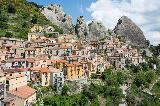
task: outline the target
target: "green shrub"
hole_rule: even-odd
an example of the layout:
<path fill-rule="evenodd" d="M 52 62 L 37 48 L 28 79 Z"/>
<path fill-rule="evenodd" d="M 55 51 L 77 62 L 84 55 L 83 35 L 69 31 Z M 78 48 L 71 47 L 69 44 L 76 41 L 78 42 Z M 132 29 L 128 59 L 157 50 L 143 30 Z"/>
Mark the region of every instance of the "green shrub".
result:
<path fill-rule="evenodd" d="M 14 37 L 12 36 L 14 35 L 10 32 L 6 32 L 5 37 L 10 38 Z"/>
<path fill-rule="evenodd" d="M 8 13 L 16 13 L 16 8 L 13 4 L 9 3 L 11 4 L 8 4 Z"/>

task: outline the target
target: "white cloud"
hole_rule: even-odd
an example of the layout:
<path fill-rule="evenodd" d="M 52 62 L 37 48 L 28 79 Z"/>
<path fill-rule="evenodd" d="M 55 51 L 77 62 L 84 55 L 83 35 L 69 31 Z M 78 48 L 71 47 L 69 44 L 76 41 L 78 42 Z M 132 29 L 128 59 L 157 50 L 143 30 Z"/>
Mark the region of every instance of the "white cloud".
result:
<path fill-rule="evenodd" d="M 90 12 L 91 12 L 91 14 L 92 18 L 97 20 L 101 22 L 108 28 L 114 28 L 119 18 L 124 15 L 127 16 L 133 20 L 143 31 L 146 37 L 146 38 L 150 40 L 152 44 L 156 44 L 160 43 L 160 11 L 159 13 L 160 7 L 160 0 L 97 0 L 97 1 L 92 3 L 89 8 L 86 9 Z"/>

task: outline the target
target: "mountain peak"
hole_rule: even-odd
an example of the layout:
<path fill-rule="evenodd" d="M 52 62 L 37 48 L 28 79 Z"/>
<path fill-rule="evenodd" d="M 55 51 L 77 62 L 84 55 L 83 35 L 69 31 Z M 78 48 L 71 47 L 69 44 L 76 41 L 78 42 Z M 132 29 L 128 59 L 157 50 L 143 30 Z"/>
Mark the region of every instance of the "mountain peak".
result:
<path fill-rule="evenodd" d="M 142 30 L 129 18 L 126 16 L 122 16 L 118 21 L 118 22 L 115 28 L 114 27 L 114 32 L 119 35 L 122 36 L 123 36 L 133 44 L 140 47 L 145 47 L 146 45 L 146 39 L 144 35 Z"/>

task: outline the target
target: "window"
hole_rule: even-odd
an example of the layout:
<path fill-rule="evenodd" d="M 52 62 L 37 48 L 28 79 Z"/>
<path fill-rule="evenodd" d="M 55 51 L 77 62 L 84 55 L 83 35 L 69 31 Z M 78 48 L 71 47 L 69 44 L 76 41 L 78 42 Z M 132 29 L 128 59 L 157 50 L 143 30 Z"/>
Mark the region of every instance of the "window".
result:
<path fill-rule="evenodd" d="M 50 50 L 50 54 L 52 54 L 52 50 Z"/>
<path fill-rule="evenodd" d="M 26 102 L 26 105 L 28 105 L 28 99 Z"/>
<path fill-rule="evenodd" d="M 62 87 L 62 83 L 60 83 L 59 87 Z"/>
<path fill-rule="evenodd" d="M 55 77 L 57 77 L 57 74 L 55 74 Z"/>

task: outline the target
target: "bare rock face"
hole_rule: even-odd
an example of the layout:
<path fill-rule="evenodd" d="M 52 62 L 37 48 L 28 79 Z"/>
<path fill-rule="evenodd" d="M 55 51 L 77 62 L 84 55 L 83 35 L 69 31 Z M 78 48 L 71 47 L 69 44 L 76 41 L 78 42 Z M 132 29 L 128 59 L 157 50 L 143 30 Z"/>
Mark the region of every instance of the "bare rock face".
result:
<path fill-rule="evenodd" d="M 83 17 L 84 16 L 79 16 L 77 19 L 76 25 L 75 28 L 75 33 L 81 38 L 86 38 L 88 35 L 88 27 Z"/>
<path fill-rule="evenodd" d="M 72 20 L 71 16 L 65 14 L 65 13 L 60 5 L 54 4 L 52 4 L 48 6 L 43 8 L 42 10 L 42 14 L 44 14 L 44 16 L 48 19 L 54 24 L 58 25 L 59 27 L 63 29 L 64 33 L 71 33 L 73 28 L 72 24 Z"/>
<path fill-rule="evenodd" d="M 107 31 L 106 28 L 102 25 L 103 24 L 96 21 L 95 20 L 90 23 L 87 25 L 83 17 L 84 16 L 81 16 L 77 18 L 77 21 L 75 29 L 76 34 L 81 38 L 84 38 L 90 40 L 98 40 L 103 38 L 107 35 Z"/>
<path fill-rule="evenodd" d="M 119 35 L 122 36 L 123 36 L 133 44 L 140 47 L 146 47 L 146 39 L 141 29 L 133 22 L 132 21 L 132 20 L 125 16 L 124 16 L 119 19 L 117 24 L 115 28 L 114 27 L 114 32 Z"/>
<path fill-rule="evenodd" d="M 94 20 L 93 22 L 92 20 L 92 22 L 88 24 L 89 32 L 89 37 L 92 39 L 96 39 L 97 40 L 105 38 L 105 37 L 108 33 L 106 27 L 105 29 L 105 25 L 104 27 L 103 24 L 98 22 Z"/>

